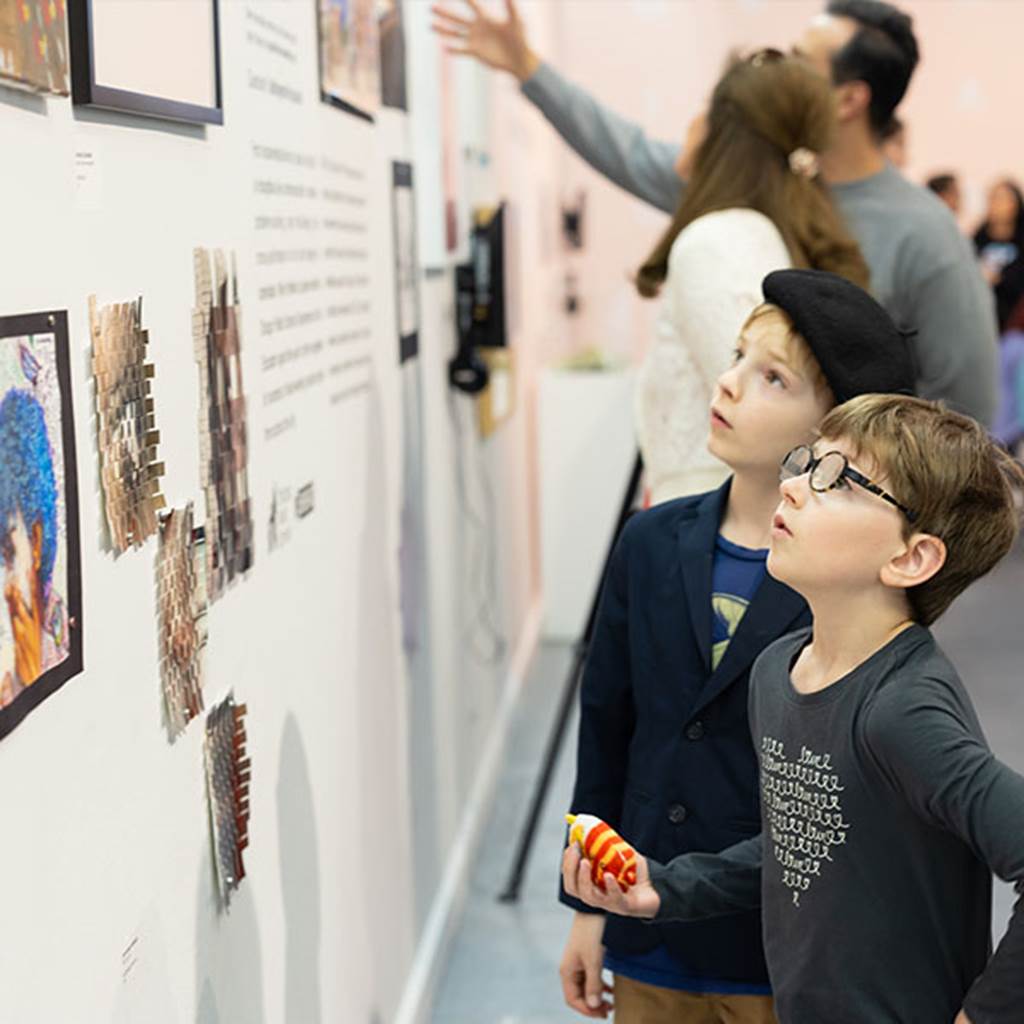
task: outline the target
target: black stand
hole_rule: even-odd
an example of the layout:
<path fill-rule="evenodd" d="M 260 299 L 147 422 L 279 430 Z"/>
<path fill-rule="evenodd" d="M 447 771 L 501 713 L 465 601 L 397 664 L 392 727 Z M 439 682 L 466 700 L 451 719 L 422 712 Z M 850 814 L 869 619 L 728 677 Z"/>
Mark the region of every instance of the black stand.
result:
<path fill-rule="evenodd" d="M 581 639 L 576 643 L 573 661 L 566 680 L 555 720 L 549 737 L 540 772 L 536 781 L 529 808 L 519 839 L 511 871 L 505 889 L 498 897 L 500 902 L 510 903 L 518 901 L 523 878 L 539 820 L 580 682 L 595 624 L 602 587 L 616 542 L 633 508 L 643 469 L 642 457 L 638 451 L 629 479 Z"/>

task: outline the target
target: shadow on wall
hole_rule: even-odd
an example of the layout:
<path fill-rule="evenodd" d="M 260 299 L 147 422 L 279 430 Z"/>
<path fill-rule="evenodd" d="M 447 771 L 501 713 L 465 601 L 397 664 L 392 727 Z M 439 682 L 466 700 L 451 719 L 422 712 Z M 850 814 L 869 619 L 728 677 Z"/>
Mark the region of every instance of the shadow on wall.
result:
<path fill-rule="evenodd" d="M 265 1024 L 261 947 L 256 909 L 253 900 L 253 889 L 249 880 L 244 880 L 233 895 L 228 913 L 219 914 L 214 880 L 212 852 L 208 844 L 203 847 L 197 898 L 196 931 L 196 1024 Z"/>
<path fill-rule="evenodd" d="M 401 364 L 402 474 L 399 500 L 400 536 L 397 556 L 403 651 L 402 679 L 407 695 L 407 719 L 410 725 L 408 742 L 410 793 L 412 809 L 413 846 L 417 853 L 415 864 L 415 900 L 417 933 L 422 929 L 441 876 L 442 841 L 439 833 L 440 825 L 434 692 L 429 643 L 429 618 L 426 555 L 422 383 L 420 358 L 416 355 Z"/>
<path fill-rule="evenodd" d="M 289 713 L 285 721 L 281 742 L 277 795 L 279 849 L 285 930 L 285 992 L 284 1021 L 322 1024 L 320 965 L 321 937 L 321 890 L 317 831 L 312 789 L 307 759 L 298 723 L 294 715 Z"/>
<path fill-rule="evenodd" d="M 397 599 L 390 582 L 396 579 L 397 552 L 389 545 L 387 524 L 392 498 L 387 488 L 381 403 L 376 384 L 372 384 L 367 401 L 367 468 L 363 533 L 359 536 L 358 621 L 355 631 L 358 644 L 353 685 L 358 742 L 358 785 L 346 787 L 361 817 L 351 827 L 359 863 L 372 867 L 376 877 L 393 879 L 397 884 L 385 887 L 361 886 L 366 943 L 372 963 L 372 977 L 366 986 L 377 1009 L 369 1018 L 392 1020 L 408 966 L 408 955 L 402 940 L 408 941 L 411 898 L 406 889 L 409 822 L 401 820 L 406 811 L 380 794 L 404 794 L 408 785 L 403 769 L 407 762 L 400 731 L 404 688 L 396 655 L 399 643 L 396 627 Z M 409 730 L 416 730 L 415 720 L 409 719 Z M 411 848 L 419 847 L 414 837 Z"/>
<path fill-rule="evenodd" d="M 0 103 L 18 108 L 24 111 L 42 116 L 48 116 L 48 108 L 46 100 L 43 96 L 0 83 Z M 54 97 L 57 103 L 63 102 L 62 98 Z"/>

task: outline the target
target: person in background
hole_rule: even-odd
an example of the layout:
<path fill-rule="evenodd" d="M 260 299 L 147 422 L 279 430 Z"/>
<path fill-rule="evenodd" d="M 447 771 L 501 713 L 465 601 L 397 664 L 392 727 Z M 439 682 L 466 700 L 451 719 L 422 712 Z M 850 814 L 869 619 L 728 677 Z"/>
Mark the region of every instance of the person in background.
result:
<path fill-rule="evenodd" d="M 957 178 L 954 174 L 946 172 L 931 176 L 926 182 L 926 187 L 935 194 L 953 213 L 954 218 L 959 218 L 962 207 L 962 196 L 960 186 Z"/>
<path fill-rule="evenodd" d="M 892 165 L 902 170 L 906 167 L 909 158 L 908 149 L 908 132 L 905 123 L 899 118 L 894 116 L 883 129 L 880 135 L 883 153 Z"/>
<path fill-rule="evenodd" d="M 910 18 L 891 4 L 869 0 L 833 0 L 812 20 L 794 50 L 831 81 L 837 105 L 838 127 L 833 146 L 822 157 L 822 173 L 870 268 L 872 292 L 901 327 L 913 331 L 919 395 L 943 400 L 987 425 L 995 410 L 997 383 L 997 338 L 993 303 L 968 242 L 922 187 L 909 182 L 884 159 L 880 136 L 902 100 L 920 55 Z M 582 158 L 620 187 L 668 213 L 675 211 L 686 186 L 678 171 L 681 144 L 650 139 L 639 125 L 608 110 L 584 90 L 566 80 L 531 48 L 515 0 L 505 0 L 505 18 L 489 16 L 476 0 L 468 0 L 465 15 L 435 5 L 435 30 L 448 41 L 449 52 L 468 56 L 516 76 L 525 95 Z"/>
<path fill-rule="evenodd" d="M 1003 179 L 994 183 L 989 192 L 986 216 L 974 235 L 974 243 L 984 276 L 992 288 L 995 296 L 1000 335 L 1006 330 L 1010 318 L 1024 294 L 1024 198 L 1018 185 L 1010 179 Z"/>
<path fill-rule="evenodd" d="M 731 63 L 715 88 L 708 115 L 691 126 L 689 140 L 695 146 L 687 188 L 674 218 L 638 271 L 636 283 L 640 295 L 662 299 L 656 336 L 641 369 L 636 396 L 636 424 L 651 504 L 718 488 L 728 474 L 727 466 L 707 450 L 707 410 L 717 377 L 726 370 L 739 328 L 760 299 L 762 279 L 772 270 L 794 266 L 834 271 L 865 287 L 869 273 L 857 245 L 842 222 L 818 176 L 818 155 L 829 146 L 836 125 L 828 83 L 803 62 L 770 49 Z"/>

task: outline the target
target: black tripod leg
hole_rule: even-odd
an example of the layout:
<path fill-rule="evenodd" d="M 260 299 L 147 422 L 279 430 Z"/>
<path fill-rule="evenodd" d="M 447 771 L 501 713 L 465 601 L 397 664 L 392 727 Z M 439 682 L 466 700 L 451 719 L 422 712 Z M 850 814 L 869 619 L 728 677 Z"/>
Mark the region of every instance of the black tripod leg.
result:
<path fill-rule="evenodd" d="M 540 772 L 537 778 L 526 818 L 519 839 L 512 867 L 506 887 L 498 897 L 501 902 L 518 902 L 522 881 L 531 851 L 536 829 L 568 724 L 585 663 L 597 615 L 602 587 L 616 542 L 633 508 L 642 473 L 643 464 L 639 451 L 636 456 L 589 612 L 582 636 L 575 646 L 574 658 L 564 686 L 557 713 L 547 744 Z"/>

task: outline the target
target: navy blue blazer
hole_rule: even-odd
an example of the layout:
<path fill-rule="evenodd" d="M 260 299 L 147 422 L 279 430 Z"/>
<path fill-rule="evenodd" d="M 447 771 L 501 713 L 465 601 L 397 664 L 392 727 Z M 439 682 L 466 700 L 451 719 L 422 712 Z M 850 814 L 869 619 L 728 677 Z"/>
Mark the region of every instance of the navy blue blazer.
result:
<path fill-rule="evenodd" d="M 759 766 L 750 735 L 747 708 L 749 672 L 757 656 L 774 640 L 811 622 L 809 608 L 796 592 L 768 576 L 759 587 L 716 670 L 711 670 L 713 553 L 730 483 L 716 491 L 668 502 L 633 516 L 624 529 L 609 564 L 582 682 L 577 777 L 570 811 L 602 816 L 642 853 L 662 863 L 689 851 L 717 852 L 760 831 Z M 652 924 L 609 914 L 604 943 L 614 954 L 640 953 L 663 942 L 692 972 L 714 979 L 767 983 L 759 913 L 744 913 L 693 923 Z M 590 909 L 561 891 L 561 900 L 576 910 Z"/>

